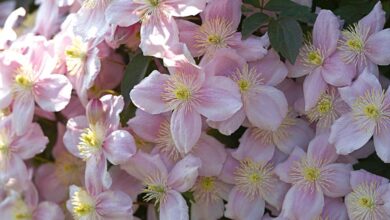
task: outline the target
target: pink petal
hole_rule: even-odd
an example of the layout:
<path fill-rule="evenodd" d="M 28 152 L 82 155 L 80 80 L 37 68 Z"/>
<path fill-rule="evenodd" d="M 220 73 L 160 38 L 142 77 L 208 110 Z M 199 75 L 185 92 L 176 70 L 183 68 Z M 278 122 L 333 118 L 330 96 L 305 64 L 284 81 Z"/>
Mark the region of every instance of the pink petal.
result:
<path fill-rule="evenodd" d="M 17 135 L 21 135 L 26 132 L 27 129 L 33 118 L 35 106 L 33 97 L 29 95 L 21 95 L 23 96 L 16 97 L 13 104 L 12 122 L 12 126 L 15 131 Z"/>
<path fill-rule="evenodd" d="M 369 37 L 369 38 L 366 42 L 365 49 L 365 53 L 368 58 L 373 62 L 376 64 L 381 65 L 389 65 L 390 63 L 390 29 L 386 29 L 376 33 Z"/>
<path fill-rule="evenodd" d="M 68 194 L 68 190 L 66 186 L 66 189 L 63 184 L 56 174 L 55 171 L 56 171 L 56 167 L 54 163 L 47 163 L 38 167 L 38 168 L 35 173 L 34 181 L 39 192 L 39 195 L 45 200 L 51 201 L 57 203 L 63 202 L 67 198 Z"/>
<path fill-rule="evenodd" d="M 131 219 L 132 217 L 132 203 L 133 203 L 130 197 L 126 194 L 120 191 L 105 191 L 97 196 L 96 199 L 96 212 L 104 219 Z"/>
<path fill-rule="evenodd" d="M 41 128 L 37 123 L 34 123 L 29 126 L 28 125 L 28 129 L 25 134 L 16 140 L 12 143 L 12 147 L 13 151 L 17 154 L 24 160 L 29 159 L 33 157 L 37 154 L 42 153 L 46 146 L 49 142 L 48 137 L 44 136 L 43 132 Z"/>
<path fill-rule="evenodd" d="M 321 94 L 324 93 L 328 86 L 327 85 L 322 76 L 320 68 L 316 68 L 312 73 L 307 76 L 306 77 L 303 84 L 304 95 L 305 105 L 305 111 L 307 111 L 315 106 Z"/>
<path fill-rule="evenodd" d="M 239 146 L 236 150 L 232 152 L 232 156 L 236 159 L 240 161 L 250 158 L 251 159 L 255 162 L 259 163 L 266 163 L 271 160 L 274 154 L 275 148 L 276 147 L 272 144 L 265 144 L 260 138 L 256 138 L 256 137 L 252 132 L 249 128 L 238 141 L 240 141 L 240 145 Z"/>
<path fill-rule="evenodd" d="M 278 149 L 287 154 L 290 154 L 291 152 L 296 146 L 303 147 L 307 146 L 310 140 L 314 137 L 314 133 L 313 129 L 309 127 L 309 124 L 305 121 L 301 119 L 294 119 L 297 120 L 296 124 L 292 126 L 288 129 L 289 136 L 288 137 L 281 140 L 277 140 L 275 143 Z"/>
<path fill-rule="evenodd" d="M 108 172 L 107 171 L 107 162 L 103 154 L 99 155 L 101 156 L 93 157 L 89 158 L 86 163 L 85 178 L 85 185 L 87 190 L 89 194 L 95 196 L 106 190 L 111 186 L 112 182 L 111 178 Z"/>
<path fill-rule="evenodd" d="M 176 146 L 180 152 L 186 154 L 189 152 L 199 139 L 201 133 L 201 129 L 202 125 L 201 116 L 196 112 L 189 110 L 184 107 L 175 110 L 172 115 L 171 120 L 171 134 Z"/>
<path fill-rule="evenodd" d="M 355 65 L 351 64 L 347 64 L 343 62 L 340 56 L 340 52 L 335 52 L 335 53 L 326 59 L 321 70 L 321 71 L 323 78 L 327 83 L 337 87 L 350 85 L 352 83 L 352 79 L 355 77 L 356 73 L 356 69 Z"/>
<path fill-rule="evenodd" d="M 321 191 L 315 190 L 305 190 L 305 188 L 301 188 L 297 185 L 293 185 L 290 189 L 286 195 L 283 204 L 282 212 L 284 216 L 295 219 L 304 220 L 310 220 L 314 219 L 320 215 L 324 206 L 324 197 Z"/>
<path fill-rule="evenodd" d="M 266 56 L 262 59 L 261 60 L 250 63 L 250 67 L 252 68 L 252 67 L 256 68 L 257 73 L 261 74 L 262 77 L 264 81 L 264 84 L 272 86 L 274 86 L 280 83 L 286 78 L 288 71 L 285 64 L 281 61 L 279 56 L 275 51 L 271 49 Z"/>
<path fill-rule="evenodd" d="M 131 90 L 130 95 L 132 102 L 139 108 L 149 113 L 153 114 L 157 114 L 165 112 L 169 110 L 169 106 L 163 101 L 161 95 L 164 91 L 164 86 L 169 77 L 166 75 L 162 74 L 157 71 L 153 71 L 149 76 L 144 79 L 137 85 Z"/>
<path fill-rule="evenodd" d="M 264 199 L 259 196 L 254 197 L 256 198 L 251 199 L 249 198 L 242 192 L 236 187 L 234 187 L 230 193 L 229 197 L 228 202 L 226 205 L 225 216 L 229 218 L 236 219 L 261 219 L 264 214 L 265 208 L 265 203 Z"/>
<path fill-rule="evenodd" d="M 218 176 L 221 171 L 223 167 L 223 163 L 225 162 L 227 155 L 223 144 L 221 144 L 218 140 L 211 136 L 204 134 L 202 134 L 198 142 L 191 152 L 191 154 L 200 159 L 202 165 L 199 170 L 199 176 Z"/>
<path fill-rule="evenodd" d="M 178 26 L 180 42 L 184 42 L 190 51 L 193 57 L 199 57 L 202 55 L 198 48 L 197 47 L 197 43 L 194 37 L 198 34 L 198 29 L 201 27 L 196 24 L 185 20 L 179 19 L 176 20 Z"/>
<path fill-rule="evenodd" d="M 176 17 L 184 17 L 197 15 L 199 13 L 204 10 L 207 0 L 167 0 L 163 2 L 169 7 L 169 14 Z"/>
<path fill-rule="evenodd" d="M 324 56 L 327 57 L 331 55 L 336 49 L 340 33 L 340 24 L 337 17 L 329 10 L 321 10 L 318 15 L 313 28 L 313 45 L 317 48 L 321 49 L 325 52 Z"/>
<path fill-rule="evenodd" d="M 283 92 L 273 87 L 269 86 L 258 86 L 252 90 L 249 90 L 248 93 L 244 96 L 245 104 L 244 108 L 249 121 L 255 126 L 263 129 L 275 131 L 280 125 L 287 114 L 288 108 L 288 104 Z"/>
<path fill-rule="evenodd" d="M 160 127 L 164 121 L 169 120 L 163 114 L 153 115 L 145 112 L 140 109 L 137 109 L 135 117 L 130 119 L 128 123 L 129 127 L 135 132 L 137 136 L 139 136 L 143 139 L 150 142 L 156 142 L 157 139 L 159 134 L 160 128 Z"/>
<path fill-rule="evenodd" d="M 131 25 L 134 24 L 140 20 L 140 18 L 139 13 L 141 8 L 146 7 L 146 3 L 144 3 L 145 5 L 144 7 L 142 3 L 133 2 L 135 1 L 123 0 L 118 0 L 114 1 L 110 4 L 109 5 L 105 11 L 105 15 L 108 22 L 111 24 L 120 25 L 118 26 L 126 27 Z"/>
<path fill-rule="evenodd" d="M 289 72 L 288 71 L 288 76 L 292 78 L 296 78 L 304 76 L 313 72 L 313 70 L 314 72 L 316 67 L 312 66 L 309 66 L 305 64 L 302 57 L 300 56 L 298 56 L 294 65 L 292 64 L 288 61 L 286 63 L 286 67 L 288 68 Z"/>
<path fill-rule="evenodd" d="M 246 117 L 246 115 L 243 107 L 240 110 L 236 112 L 233 116 L 223 121 L 215 121 L 207 120 L 207 124 L 211 127 L 217 129 L 221 133 L 228 136 L 235 132 L 235 131 L 239 129 L 239 128 L 243 123 Z"/>
<path fill-rule="evenodd" d="M 13 178 L 17 180 L 22 182 L 28 180 L 28 173 L 27 168 L 25 164 L 21 158 L 17 155 L 13 154 L 9 154 L 6 158 L 4 154 L 0 154 L 0 179 L 5 180 L 9 180 L 7 179 Z"/>
<path fill-rule="evenodd" d="M 104 141 L 104 147 L 103 145 L 104 153 L 105 155 L 110 162 L 115 165 L 121 164 L 125 162 L 130 159 L 130 157 L 134 155 L 136 151 L 136 148 L 134 139 L 131 134 L 124 130 L 119 130 L 112 132 Z"/>
<path fill-rule="evenodd" d="M 169 174 L 168 181 L 169 186 L 173 189 L 180 192 L 184 192 L 190 189 L 194 184 L 198 176 L 198 170 L 199 168 L 202 164 L 200 159 L 191 155 L 188 155 L 178 162 L 172 169 Z"/>
<path fill-rule="evenodd" d="M 202 20 L 203 22 L 210 21 L 214 19 L 218 19 L 218 18 L 227 20 L 227 21 L 231 22 L 232 27 L 238 27 L 239 24 L 241 19 L 241 6 L 242 2 L 239 0 L 221 0 L 217 1 L 210 1 L 205 9 L 201 14 Z"/>
<path fill-rule="evenodd" d="M 148 56 L 163 57 L 165 50 L 167 50 L 167 47 L 171 47 L 179 42 L 178 29 L 173 17 L 169 16 L 169 17 L 160 14 L 160 16 L 154 16 L 150 17 L 147 21 L 142 23 L 141 30 L 141 42 L 139 47 L 142 49 L 144 55 Z"/>
<path fill-rule="evenodd" d="M 121 191 L 129 195 L 132 199 L 133 200 L 137 200 L 137 196 L 143 191 L 144 187 L 141 182 L 132 176 L 127 173 L 118 166 L 113 166 L 109 169 L 109 173 L 112 179 L 112 184 L 110 188 L 112 190 L 117 191 Z"/>
<path fill-rule="evenodd" d="M 210 75 L 222 76 L 226 76 L 228 77 L 233 76 L 237 69 L 241 69 L 246 63 L 245 59 L 244 59 L 236 53 L 233 49 L 228 48 L 224 48 L 216 51 L 214 55 L 212 60 L 204 66 L 204 68 L 207 72 L 206 73 Z"/>
<path fill-rule="evenodd" d="M 389 128 L 385 127 L 386 128 L 383 128 L 378 132 L 374 134 L 374 140 L 375 150 L 379 158 L 386 163 L 390 163 L 390 145 Z"/>
<path fill-rule="evenodd" d="M 335 121 L 331 128 L 331 134 L 330 132 L 329 142 L 335 145 L 337 153 L 345 155 L 350 153 L 360 148 L 367 143 L 372 136 L 374 132 L 374 124 L 370 125 L 370 127 L 362 128 L 356 122 L 353 118 L 352 112 L 348 114 L 344 115 Z"/>
<path fill-rule="evenodd" d="M 122 111 L 124 107 L 124 101 L 122 96 L 104 95 L 106 96 L 101 97 L 100 100 L 103 104 L 103 107 L 106 113 L 104 117 L 103 117 L 105 125 L 107 125 L 110 130 L 116 130 L 120 125 L 120 117 L 119 115 Z"/>
<path fill-rule="evenodd" d="M 235 184 L 235 175 L 234 173 L 236 169 L 240 166 L 240 162 L 234 158 L 232 157 L 230 153 L 228 153 L 227 157 L 224 164 L 221 172 L 219 176 L 220 179 L 225 182 L 231 184 Z"/>
<path fill-rule="evenodd" d="M 59 206 L 55 203 L 51 202 L 43 202 L 39 204 L 37 208 L 34 212 L 33 215 L 33 219 L 36 220 L 42 220 L 53 219 L 64 220 L 65 218 L 65 216 L 63 212 Z"/>
<path fill-rule="evenodd" d="M 241 98 L 237 85 L 230 79 L 226 77 L 220 76 L 213 76 L 206 79 L 206 83 L 199 92 L 198 97 L 199 102 L 195 107 L 198 112 L 206 117 L 207 119 L 215 121 L 222 121 L 228 119 L 242 107 Z"/>
<path fill-rule="evenodd" d="M 279 164 L 275 166 L 275 174 L 283 181 L 287 183 L 291 183 L 292 182 L 290 178 L 290 171 L 292 167 L 295 162 L 301 160 L 302 157 L 306 156 L 306 154 L 301 148 L 297 147 L 294 147 L 296 148 L 292 151 L 287 160 L 282 163 L 279 163 Z"/>
<path fill-rule="evenodd" d="M 344 196 L 350 192 L 351 192 L 350 179 L 350 173 L 353 169 L 351 164 L 341 164 L 337 163 L 339 164 L 330 164 L 323 168 L 324 172 L 325 173 L 323 178 L 327 180 L 328 184 L 323 189 L 324 194 L 330 197 L 337 198 L 335 197 L 340 197 Z"/>
<path fill-rule="evenodd" d="M 354 105 L 355 100 L 357 97 L 365 95 L 366 91 L 375 90 L 375 91 L 379 91 L 383 90 L 377 78 L 372 73 L 368 72 L 368 69 L 365 69 L 353 83 L 351 86 L 340 88 L 338 90 L 343 100 L 351 107 Z"/>
<path fill-rule="evenodd" d="M 167 219 L 184 220 L 188 220 L 189 218 L 188 211 L 188 207 L 185 200 L 184 199 L 181 194 L 176 191 L 172 190 L 171 190 L 167 192 L 166 196 L 166 200 L 162 203 L 160 205 L 160 218 L 158 219 L 165 220 L 163 219 L 169 220 Z"/>
<path fill-rule="evenodd" d="M 77 116 L 77 117 L 69 119 L 67 123 L 67 129 L 65 133 L 63 138 L 63 142 L 67 150 L 72 154 L 77 157 L 82 158 L 79 151 L 77 146 L 80 142 L 80 137 L 85 128 L 88 128 L 88 122 L 86 117 L 84 116 Z"/>
<path fill-rule="evenodd" d="M 228 42 L 231 48 L 235 49 L 237 53 L 247 61 L 250 62 L 258 60 L 263 58 L 267 53 L 267 46 L 263 44 L 262 38 L 260 37 L 255 36 L 251 36 L 245 40 L 233 41 Z"/>
<path fill-rule="evenodd" d="M 323 134 L 320 134 L 315 137 L 314 138 L 314 139 L 310 141 L 307 152 L 308 157 L 316 160 L 321 161 L 326 164 L 334 162 L 338 157 L 335 147 L 328 142 L 329 136 L 328 132 Z"/>
<path fill-rule="evenodd" d="M 327 218 L 334 220 L 339 220 L 348 219 L 348 215 L 345 204 L 344 203 L 342 199 L 336 198 L 336 199 L 325 197 L 325 204 L 321 217 L 326 219 Z"/>
<path fill-rule="evenodd" d="M 385 178 L 368 172 L 364 170 L 358 170 L 354 171 L 351 171 L 350 178 L 350 183 L 353 190 L 355 188 L 362 184 L 368 184 L 375 183 L 380 185 L 384 185 L 390 182 L 389 181 L 389 180 Z"/>
<path fill-rule="evenodd" d="M 222 199 L 217 199 L 216 201 L 212 201 L 208 203 L 200 201 L 191 204 L 191 220 L 219 219 L 223 216 L 224 212 L 224 204 Z"/>
<path fill-rule="evenodd" d="M 264 195 L 264 198 L 267 203 L 271 205 L 279 211 L 281 210 L 284 199 L 286 194 L 290 188 L 291 187 L 290 184 L 288 184 L 282 181 L 278 181 L 273 187 L 271 192 Z"/>
<path fill-rule="evenodd" d="M 167 169 L 165 165 L 158 154 L 154 155 L 150 155 L 141 151 L 138 151 L 126 164 L 122 164 L 121 167 L 123 169 L 131 175 L 141 181 L 145 181 L 146 179 L 147 178 L 155 176 L 161 176 L 162 179 L 167 178 L 168 174 L 168 173 Z"/>
<path fill-rule="evenodd" d="M 364 28 L 365 29 L 369 30 L 368 35 L 369 36 L 373 34 L 382 30 L 385 24 L 386 20 L 385 11 L 383 11 L 381 2 L 379 1 L 378 1 L 370 13 L 364 17 L 358 22 L 359 26 Z"/>

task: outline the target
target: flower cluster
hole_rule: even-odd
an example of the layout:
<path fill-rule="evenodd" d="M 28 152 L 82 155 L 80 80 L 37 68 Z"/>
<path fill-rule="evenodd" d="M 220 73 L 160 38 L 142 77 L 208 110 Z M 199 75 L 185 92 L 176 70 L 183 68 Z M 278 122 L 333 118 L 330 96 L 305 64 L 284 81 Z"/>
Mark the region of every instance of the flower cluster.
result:
<path fill-rule="evenodd" d="M 390 65 L 390 29 L 384 29 L 386 18 L 380 0 L 368 14 L 355 24 L 347 26 L 332 11 L 318 8 L 315 22 L 294 63 L 282 57 L 271 44 L 266 25 L 248 38 L 242 35 L 242 0 L 37 0 L 38 10 L 29 15 L 24 8 L 13 9 L 12 2 L 0 3 L 0 22 L 4 26 L 0 31 L 0 219 L 31 220 L 115 220 L 138 219 L 183 220 L 216 220 L 222 218 L 241 220 L 275 219 L 284 220 L 383 220 L 390 219 L 390 180 L 362 169 L 354 170 L 353 164 L 375 152 L 383 162 L 390 163 L 390 89 L 381 87 L 390 84 L 379 75 L 378 65 Z M 145 59 L 148 66 L 130 65 L 137 57 Z M 311 6 L 311 1 L 293 1 L 299 4 Z M 140 78 L 129 88 L 129 78 Z M 143 69 L 146 74 L 135 75 Z"/>

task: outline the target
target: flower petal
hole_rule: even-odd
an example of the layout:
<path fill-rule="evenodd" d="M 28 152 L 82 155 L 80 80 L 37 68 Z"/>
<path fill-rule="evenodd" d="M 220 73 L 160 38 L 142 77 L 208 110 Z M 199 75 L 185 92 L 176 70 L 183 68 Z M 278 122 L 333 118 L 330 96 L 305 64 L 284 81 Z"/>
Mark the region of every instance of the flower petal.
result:
<path fill-rule="evenodd" d="M 344 196 L 350 192 L 351 192 L 350 179 L 350 174 L 353 169 L 351 164 L 342 164 L 338 163 L 336 164 L 330 164 L 323 168 L 324 176 L 323 178 L 328 182 L 327 186 L 323 188 L 323 191 L 326 196 L 333 197 L 333 198 L 340 197 Z"/>
<path fill-rule="evenodd" d="M 169 174 L 168 181 L 169 186 L 173 189 L 180 192 L 184 192 L 190 189 L 194 184 L 198 176 L 198 170 L 202 164 L 200 159 L 191 155 L 188 155 L 178 162 L 176 164 L 172 169 Z"/>
<path fill-rule="evenodd" d="M 165 112 L 169 110 L 169 106 L 163 101 L 161 95 L 164 91 L 164 85 L 168 79 L 168 75 L 161 74 L 157 71 L 153 71 L 149 76 L 144 79 L 137 85 L 131 90 L 130 95 L 132 102 L 139 108 L 149 113 L 153 114 L 157 114 Z"/>
<path fill-rule="evenodd" d="M 304 95 L 305 105 L 305 111 L 309 110 L 315 106 L 321 94 L 324 93 L 328 86 L 327 85 L 322 76 L 320 68 L 316 68 L 312 73 L 307 76 L 306 77 L 303 84 Z"/>
<path fill-rule="evenodd" d="M 364 17 L 358 22 L 359 26 L 364 28 L 365 29 L 369 30 L 368 35 L 369 36 L 373 34 L 382 30 L 385 24 L 386 20 L 385 11 L 383 11 L 382 5 L 380 1 L 379 0 L 369 14 Z"/>
<path fill-rule="evenodd" d="M 352 81 L 356 74 L 356 68 L 354 64 L 347 64 L 343 62 L 340 56 L 340 52 L 337 52 L 332 55 L 326 59 L 321 70 L 321 71 L 323 78 L 327 83 L 337 87 L 350 85 Z"/>
<path fill-rule="evenodd" d="M 65 216 L 63 212 L 59 206 L 55 203 L 51 202 L 44 201 L 46 202 L 41 202 L 35 210 L 34 209 L 33 218 L 35 220 L 42 220 L 53 219 L 64 220 L 65 218 Z"/>
<path fill-rule="evenodd" d="M 329 56 L 336 50 L 338 41 L 340 34 L 340 28 L 339 30 L 340 24 L 338 18 L 334 15 L 332 11 L 326 10 L 321 10 L 318 15 L 313 28 L 313 45 L 317 48 L 324 50 L 325 54 L 325 58 Z"/>
<path fill-rule="evenodd" d="M 134 139 L 130 133 L 124 130 L 118 130 L 113 132 L 104 140 L 104 144 L 103 149 L 104 149 L 104 153 L 107 158 L 112 164 L 117 165 L 125 162 L 130 159 L 130 157 L 134 155 L 136 151 L 136 148 Z"/>
<path fill-rule="evenodd" d="M 171 190 L 167 192 L 166 196 L 166 200 L 162 203 L 160 205 L 160 219 L 163 220 L 168 220 L 172 219 L 179 220 L 188 220 L 189 218 L 188 211 L 188 207 L 185 200 L 184 199 L 181 194 L 176 191 L 172 190 Z"/>
<path fill-rule="evenodd" d="M 378 132 L 374 134 L 374 144 L 376 152 L 380 159 L 386 163 L 390 163 L 390 144 L 389 129 L 387 128 L 383 128 Z"/>
<path fill-rule="evenodd" d="M 230 135 L 240 128 L 246 118 L 246 115 L 243 107 L 240 110 L 236 112 L 233 116 L 223 121 L 215 121 L 207 120 L 207 124 L 211 127 L 217 129 L 221 133 L 228 136 Z"/>
<path fill-rule="evenodd" d="M 96 212 L 104 219 L 131 219 L 132 217 L 132 201 L 130 197 L 131 196 L 129 196 L 123 192 L 119 191 L 109 191 L 111 190 L 103 192 L 96 197 Z"/>
<path fill-rule="evenodd" d="M 386 29 L 376 33 L 369 37 L 369 38 L 366 42 L 365 49 L 365 53 L 371 61 L 378 65 L 389 65 L 390 63 L 390 29 Z"/>
<path fill-rule="evenodd" d="M 21 135 L 25 133 L 29 125 L 32 121 L 34 113 L 35 105 L 33 97 L 32 97 L 28 95 L 21 95 L 23 96 L 16 97 L 13 104 L 12 122 L 12 126 L 15 131 L 17 135 Z"/>
<path fill-rule="evenodd" d="M 111 2 L 105 11 L 105 15 L 107 20 L 110 24 L 114 24 L 119 26 L 126 27 L 131 25 L 134 24 L 140 20 L 139 14 L 140 10 L 142 7 L 146 7 L 146 2 L 144 6 L 136 1 L 122 0 L 116 0 Z"/>
<path fill-rule="evenodd" d="M 13 142 L 12 145 L 13 151 L 19 155 L 23 160 L 29 159 L 33 157 L 37 154 L 42 153 L 46 146 L 49 142 L 48 138 L 44 135 L 42 130 L 40 126 L 36 123 L 32 123 L 28 128 L 28 129 L 25 134 Z"/>
<path fill-rule="evenodd" d="M 261 219 L 264 214 L 265 208 L 265 203 L 264 199 L 259 196 L 254 197 L 253 199 L 249 198 L 242 192 L 236 187 L 231 190 L 228 201 L 226 205 L 225 216 L 232 219 Z"/>

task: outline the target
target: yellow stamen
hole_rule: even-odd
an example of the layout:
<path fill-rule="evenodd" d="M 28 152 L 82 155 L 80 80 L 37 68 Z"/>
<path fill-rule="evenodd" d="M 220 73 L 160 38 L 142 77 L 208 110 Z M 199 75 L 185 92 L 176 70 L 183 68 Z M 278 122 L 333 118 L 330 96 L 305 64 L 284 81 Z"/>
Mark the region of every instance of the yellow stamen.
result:
<path fill-rule="evenodd" d="M 317 50 L 313 50 L 315 51 L 310 51 L 307 55 L 307 61 L 311 64 L 319 66 L 320 65 L 323 63 L 323 58 L 319 51 Z"/>
<path fill-rule="evenodd" d="M 211 191 L 213 190 L 215 186 L 215 182 L 214 178 L 210 177 L 204 177 L 200 180 L 200 184 L 203 190 L 207 191 Z"/>
<path fill-rule="evenodd" d="M 318 168 L 314 167 L 305 167 L 303 171 L 303 173 L 305 180 L 312 182 L 314 182 L 319 179 L 319 178 L 321 174 L 320 170 Z"/>
<path fill-rule="evenodd" d="M 248 91 L 249 87 L 250 89 L 250 82 L 247 80 L 241 79 L 237 81 L 237 83 L 239 87 L 241 92 L 245 92 Z"/>
<path fill-rule="evenodd" d="M 368 104 L 370 105 L 365 106 L 364 110 L 363 108 L 364 113 L 368 118 L 373 119 L 378 119 L 380 116 L 380 112 L 378 108 L 376 108 L 378 107 L 372 104 Z"/>
<path fill-rule="evenodd" d="M 176 98 L 182 101 L 188 101 L 191 97 L 191 92 L 189 88 L 183 85 L 181 85 L 177 87 L 173 92 Z"/>
<path fill-rule="evenodd" d="M 80 190 L 75 192 L 71 199 L 71 201 L 73 208 L 73 214 L 77 217 L 76 219 L 83 217 L 89 214 L 94 211 L 95 208 L 91 198 L 86 191 L 80 189 Z"/>

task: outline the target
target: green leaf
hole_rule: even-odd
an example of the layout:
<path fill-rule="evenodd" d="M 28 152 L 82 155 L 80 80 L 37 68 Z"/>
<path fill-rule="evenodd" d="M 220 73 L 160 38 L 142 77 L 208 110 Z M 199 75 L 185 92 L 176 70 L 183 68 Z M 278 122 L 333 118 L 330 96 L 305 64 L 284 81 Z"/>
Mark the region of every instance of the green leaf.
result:
<path fill-rule="evenodd" d="M 346 25 L 355 23 L 356 22 L 366 15 L 371 11 L 375 4 L 375 2 L 356 2 L 354 3 L 346 3 L 342 5 L 337 9 L 334 12 L 335 14 L 340 16 L 346 23 Z"/>
<path fill-rule="evenodd" d="M 265 23 L 267 22 L 269 17 L 265 14 L 261 13 L 256 13 L 244 19 L 242 25 L 242 34 L 244 39 L 248 37 L 258 29 Z"/>
<path fill-rule="evenodd" d="M 289 18 L 283 17 L 277 20 L 272 20 L 269 24 L 269 28 L 268 32 L 271 44 L 273 48 L 277 51 L 281 53 L 281 55 L 290 61 L 290 63 L 294 64 L 300 48 L 303 42 L 303 35 L 302 30 L 299 24 L 296 20 Z"/>
<path fill-rule="evenodd" d="M 388 178 L 390 178 L 390 164 L 387 164 L 382 161 L 376 154 L 375 152 L 368 157 L 363 159 L 359 159 L 359 162 L 353 165 L 354 170 L 364 169 L 365 170 L 371 173 Z"/>
<path fill-rule="evenodd" d="M 244 3 L 250 4 L 256 7 L 260 7 L 260 0 L 243 0 L 243 4 Z"/>
<path fill-rule="evenodd" d="M 289 0 L 271 0 L 266 4 L 265 9 L 269 10 L 274 11 L 280 12 L 280 16 L 285 17 L 291 17 L 302 22 L 309 23 L 314 23 L 316 16 L 314 13 L 312 13 L 310 8 L 296 3 Z"/>
<path fill-rule="evenodd" d="M 143 56 L 142 54 L 139 54 L 134 57 L 131 60 L 127 66 L 125 70 L 125 72 L 123 80 L 121 84 L 121 94 L 124 98 L 124 99 L 127 104 L 130 100 L 129 94 L 132 88 L 136 85 L 145 77 L 147 69 L 151 62 L 152 58 L 150 57 Z"/>

